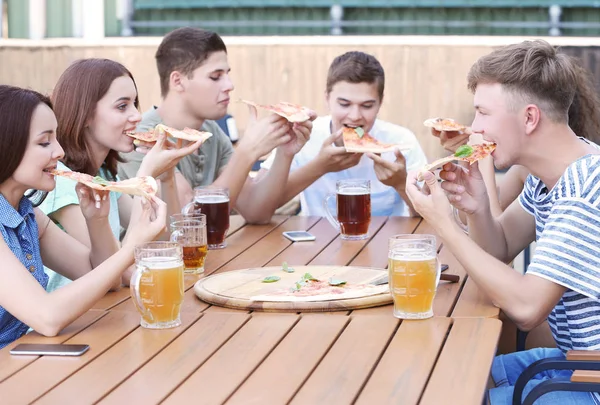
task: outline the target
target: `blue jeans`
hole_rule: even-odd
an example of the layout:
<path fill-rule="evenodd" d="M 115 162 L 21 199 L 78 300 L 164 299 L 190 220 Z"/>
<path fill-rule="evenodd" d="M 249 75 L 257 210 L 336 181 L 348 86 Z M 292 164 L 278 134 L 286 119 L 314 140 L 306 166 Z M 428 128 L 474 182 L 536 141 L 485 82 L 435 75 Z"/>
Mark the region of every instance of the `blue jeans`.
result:
<path fill-rule="evenodd" d="M 518 377 L 528 366 L 536 361 L 546 358 L 553 357 L 565 357 L 562 351 L 558 349 L 539 348 L 497 356 L 493 361 L 491 373 L 496 387 L 488 391 L 490 405 L 511 405 L 513 396 L 514 386 Z M 596 405 L 591 393 L 581 392 L 557 391 L 543 395 L 536 401 L 535 405 Z M 570 377 L 574 371 L 568 370 L 549 370 L 542 373 L 537 374 L 526 384 L 523 394 L 523 399 L 538 384 L 551 378 L 560 377 Z"/>

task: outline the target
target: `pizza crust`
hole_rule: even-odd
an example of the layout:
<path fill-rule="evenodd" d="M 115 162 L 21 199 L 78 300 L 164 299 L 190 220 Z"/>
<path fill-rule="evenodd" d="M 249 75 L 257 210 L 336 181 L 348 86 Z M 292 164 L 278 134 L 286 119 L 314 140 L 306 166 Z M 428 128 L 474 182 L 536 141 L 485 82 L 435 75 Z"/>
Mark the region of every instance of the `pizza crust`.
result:
<path fill-rule="evenodd" d="M 105 191 L 113 191 L 136 196 L 142 196 L 148 198 L 150 198 L 156 194 L 158 189 L 156 181 L 152 176 L 137 177 L 117 182 L 106 181 L 106 185 L 99 184 L 93 181 L 94 178 L 90 175 L 83 173 L 60 170 L 54 170 L 50 172 L 55 175 L 61 176 L 81 183 L 93 189 Z"/>

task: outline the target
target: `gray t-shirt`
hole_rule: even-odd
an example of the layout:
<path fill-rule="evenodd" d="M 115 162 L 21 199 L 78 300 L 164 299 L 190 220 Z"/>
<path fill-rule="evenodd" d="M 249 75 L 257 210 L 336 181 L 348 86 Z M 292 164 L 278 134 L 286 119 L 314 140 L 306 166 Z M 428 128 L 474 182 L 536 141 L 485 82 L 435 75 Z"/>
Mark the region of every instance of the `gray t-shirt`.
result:
<path fill-rule="evenodd" d="M 204 142 L 197 153 L 193 153 L 181 159 L 177 166 L 177 168 L 190 184 L 192 188 L 212 184 L 224 168 L 229 161 L 234 150 L 230 140 L 215 121 L 206 120 L 203 124 L 200 130 L 209 132 L 214 135 Z M 118 174 L 120 179 L 126 179 L 135 177 L 143 159 L 144 155 L 136 151 L 128 153 L 122 153 L 121 156 L 125 161 L 118 164 Z M 137 131 L 147 131 L 155 127 L 157 124 L 162 123 L 162 119 L 157 112 L 156 106 L 144 113 L 140 122 L 137 127 Z"/>

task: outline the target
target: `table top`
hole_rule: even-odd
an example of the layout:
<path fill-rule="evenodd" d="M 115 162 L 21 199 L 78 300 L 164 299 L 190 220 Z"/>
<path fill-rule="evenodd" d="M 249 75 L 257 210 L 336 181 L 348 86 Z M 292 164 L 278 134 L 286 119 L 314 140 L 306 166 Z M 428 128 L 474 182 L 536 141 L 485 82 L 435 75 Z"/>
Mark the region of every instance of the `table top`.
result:
<path fill-rule="evenodd" d="M 442 248 L 439 258 L 450 266 L 448 272 L 462 276 L 459 283 L 440 283 L 435 301 L 435 317 L 420 321 L 402 321 L 393 317 L 390 305 L 368 309 L 317 314 L 280 314 L 236 311 L 205 304 L 195 297 L 192 287 L 198 276 L 186 276 L 186 294 L 180 327 L 157 331 L 139 327 L 140 316 L 133 308 L 127 288 L 108 294 L 91 310 L 84 314 L 54 338 L 31 333 L 0 351 L 0 396 L 2 403 L 71 404 L 151 404 L 155 403 L 246 404 L 369 404 L 373 403 L 416 404 L 481 404 L 501 329 L 497 310 L 467 277 L 452 255 Z M 341 241 L 325 219 L 314 217 L 281 217 L 266 225 L 246 226 L 241 218 L 233 217 L 226 250 L 209 251 L 205 274 L 250 267 L 282 264 L 348 264 L 385 268 L 387 261 L 387 237 L 401 233 L 431 233 L 431 227 L 417 218 L 374 217 L 370 229 L 371 239 L 355 242 Z M 43 356 L 11 356 L 8 351 L 18 343 L 63 343 L 88 343 L 91 349 L 80 357 L 66 358 Z M 283 237 L 281 231 L 308 230 L 318 238 L 313 242 L 293 243 Z"/>

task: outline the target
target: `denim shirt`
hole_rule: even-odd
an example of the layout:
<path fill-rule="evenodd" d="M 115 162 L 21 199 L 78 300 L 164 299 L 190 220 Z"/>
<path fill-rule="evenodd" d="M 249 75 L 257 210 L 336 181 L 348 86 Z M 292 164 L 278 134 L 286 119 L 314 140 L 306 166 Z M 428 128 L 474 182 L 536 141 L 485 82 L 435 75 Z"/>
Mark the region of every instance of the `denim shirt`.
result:
<path fill-rule="evenodd" d="M 45 289 L 48 282 L 48 277 L 44 271 L 40 251 L 38 229 L 32 204 L 25 196 L 20 201 L 18 211 L 8 203 L 4 196 L 0 193 L 0 231 L 4 241 L 12 252 L 37 281 Z M 28 332 L 29 327 L 0 306 L 0 349 Z M 11 271 L 22 271 L 19 269 L 11 269 Z"/>

